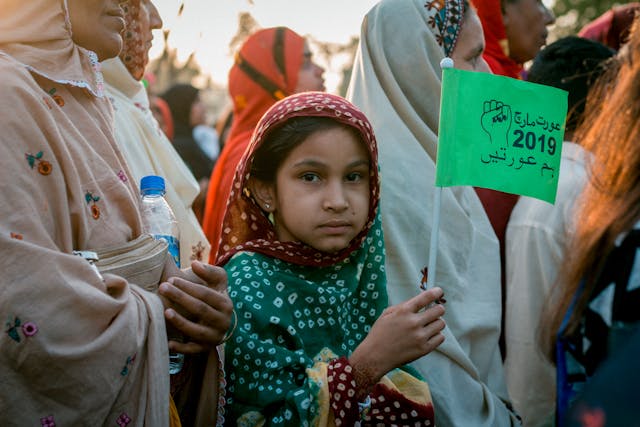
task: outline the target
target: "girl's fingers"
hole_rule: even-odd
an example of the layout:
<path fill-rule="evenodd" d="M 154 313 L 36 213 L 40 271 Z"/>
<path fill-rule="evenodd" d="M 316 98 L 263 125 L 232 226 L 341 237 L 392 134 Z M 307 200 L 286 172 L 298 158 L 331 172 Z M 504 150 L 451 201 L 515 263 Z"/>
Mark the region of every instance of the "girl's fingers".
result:
<path fill-rule="evenodd" d="M 426 291 L 421 292 L 416 296 L 407 301 L 406 303 L 409 309 L 413 312 L 418 312 L 422 310 L 430 304 L 438 300 L 443 297 L 444 293 L 442 289 L 438 287 L 434 287 Z"/>
<path fill-rule="evenodd" d="M 420 320 L 422 325 L 427 325 L 432 322 L 444 315 L 445 311 L 445 306 L 438 304 L 436 304 L 431 307 L 417 314 L 422 318 Z"/>
<path fill-rule="evenodd" d="M 429 347 L 429 351 L 432 351 L 444 342 L 445 338 L 444 334 L 440 333 L 439 333 L 430 337 L 427 341 L 427 346 Z"/>
<path fill-rule="evenodd" d="M 424 332 L 427 337 L 431 337 L 436 335 L 440 333 L 444 328 L 445 324 L 444 320 L 439 318 L 439 319 L 433 321 L 427 324 L 424 328 Z"/>

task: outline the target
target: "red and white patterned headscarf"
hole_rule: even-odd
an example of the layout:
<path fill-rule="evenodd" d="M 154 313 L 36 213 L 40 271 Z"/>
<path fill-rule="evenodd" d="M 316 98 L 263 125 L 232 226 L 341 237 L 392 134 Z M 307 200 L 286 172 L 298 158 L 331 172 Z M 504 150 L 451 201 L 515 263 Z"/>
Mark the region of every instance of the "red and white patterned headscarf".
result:
<path fill-rule="evenodd" d="M 262 253 L 289 262 L 301 265 L 318 266 L 327 266 L 346 258 L 352 251 L 360 247 L 376 218 L 379 198 L 379 181 L 377 155 L 377 146 L 372 126 L 364 114 L 348 101 L 341 97 L 323 92 L 305 92 L 287 97 L 273 105 L 265 114 L 257 125 L 250 143 L 241 160 L 235 175 L 223 223 L 221 242 L 217 264 L 223 264 L 234 254 L 243 250 Z M 358 132 L 366 145 L 370 156 L 370 202 L 368 220 L 366 226 L 352 241 L 348 247 L 334 254 L 325 253 L 299 242 L 281 242 L 277 240 L 274 227 L 260 207 L 249 194 L 248 184 L 254 151 L 269 137 L 270 131 L 292 118 L 301 116 L 314 117 L 327 117 L 352 127 Z"/>

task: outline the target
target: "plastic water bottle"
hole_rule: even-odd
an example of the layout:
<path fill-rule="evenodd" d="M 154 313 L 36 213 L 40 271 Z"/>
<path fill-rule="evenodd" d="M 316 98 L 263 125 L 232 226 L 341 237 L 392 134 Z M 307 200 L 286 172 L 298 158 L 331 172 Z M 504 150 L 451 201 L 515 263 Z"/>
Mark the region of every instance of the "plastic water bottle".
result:
<path fill-rule="evenodd" d="M 180 266 L 180 254 L 179 231 L 178 224 L 171 208 L 164 197 L 166 192 L 164 179 L 160 176 L 151 175 L 141 178 L 140 188 L 142 199 L 143 232 L 151 234 L 154 238 L 165 240 L 168 244 L 168 250 L 179 268 Z"/>
<path fill-rule="evenodd" d="M 166 191 L 164 178 L 160 176 L 150 175 L 142 178 L 140 183 L 141 199 L 141 207 L 143 223 L 143 232 L 150 234 L 155 238 L 165 240 L 168 244 L 168 251 L 175 261 L 177 266 L 180 267 L 180 249 L 178 224 L 171 208 L 164 197 Z M 181 371 L 184 363 L 184 355 L 180 353 L 170 352 L 169 357 L 169 370 L 170 374 L 175 374 Z M 169 328 L 169 339 L 182 341 L 182 337 L 180 334 L 171 332 L 171 328 Z"/>

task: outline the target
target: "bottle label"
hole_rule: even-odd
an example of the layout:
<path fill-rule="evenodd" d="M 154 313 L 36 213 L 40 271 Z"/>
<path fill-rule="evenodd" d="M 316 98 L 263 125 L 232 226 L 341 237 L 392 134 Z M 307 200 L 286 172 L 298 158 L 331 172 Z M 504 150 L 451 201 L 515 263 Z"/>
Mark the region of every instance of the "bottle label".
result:
<path fill-rule="evenodd" d="M 178 268 L 180 268 L 180 246 L 179 239 L 173 236 L 167 235 L 161 235 L 157 234 L 153 237 L 159 240 L 165 240 L 168 244 L 168 252 L 173 258 Z"/>

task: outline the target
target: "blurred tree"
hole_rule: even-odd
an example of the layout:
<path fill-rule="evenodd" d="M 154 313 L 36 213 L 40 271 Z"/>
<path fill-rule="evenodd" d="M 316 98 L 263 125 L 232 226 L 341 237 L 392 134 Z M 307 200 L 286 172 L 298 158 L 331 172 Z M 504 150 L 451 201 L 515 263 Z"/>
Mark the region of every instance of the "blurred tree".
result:
<path fill-rule="evenodd" d="M 194 57 L 193 51 L 182 65 L 178 60 L 177 49 L 169 47 L 169 42 L 170 30 L 163 30 L 163 38 L 164 48 L 160 56 L 150 61 L 146 70 L 155 76 L 155 82 L 153 92 L 157 94 L 162 92 L 175 83 L 191 83 L 197 76 L 201 75 L 201 70 Z"/>
<path fill-rule="evenodd" d="M 238 28 L 235 35 L 234 35 L 229 44 L 229 50 L 232 55 L 238 50 L 246 39 L 254 32 L 261 28 L 259 24 L 252 15 L 248 12 L 241 12 L 238 16 Z"/>
<path fill-rule="evenodd" d="M 345 96 L 347 88 L 351 75 L 352 68 L 359 41 L 359 37 L 353 35 L 348 42 L 344 44 L 320 41 L 308 35 L 307 38 L 314 47 L 321 62 L 325 65 L 327 69 L 335 72 L 341 77 L 337 89 L 339 95 Z M 338 69 L 334 70 L 334 63 L 339 62 Z"/>
<path fill-rule="evenodd" d="M 147 72 L 153 74 L 155 78 L 149 92 L 157 96 L 175 84 L 184 83 L 192 84 L 201 90 L 201 96 L 207 110 L 208 122 L 213 123 L 216 117 L 225 105 L 227 93 L 226 88 L 212 81 L 211 76 L 203 73 L 195 58 L 195 51 L 190 54 L 186 61 L 181 63 L 178 58 L 178 49 L 170 47 L 170 30 L 163 30 L 163 50 L 160 56 L 150 61 L 147 67 Z M 185 7 L 184 0 L 178 8 L 177 16 L 181 16 Z"/>

